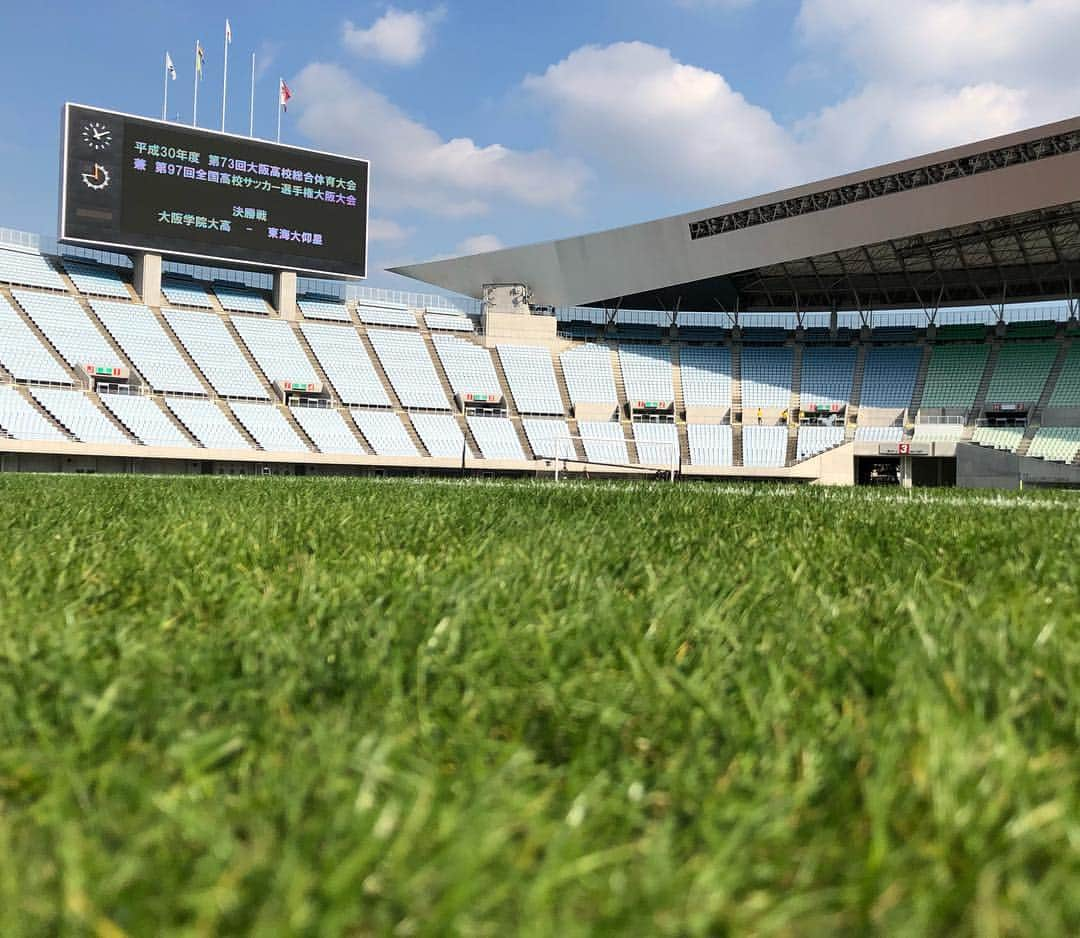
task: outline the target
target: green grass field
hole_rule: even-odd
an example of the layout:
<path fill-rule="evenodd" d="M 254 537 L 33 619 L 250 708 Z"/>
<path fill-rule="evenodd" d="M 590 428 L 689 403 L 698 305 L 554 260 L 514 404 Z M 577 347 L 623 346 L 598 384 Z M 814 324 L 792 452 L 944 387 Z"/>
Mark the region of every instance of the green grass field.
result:
<path fill-rule="evenodd" d="M 0 935 L 540 935 L 1077 935 L 1080 926 L 1080 499 L 1066 495 L 880 497 L 867 492 L 689 486 L 418 483 L 413 481 L 168 479 L 0 476 Z"/>

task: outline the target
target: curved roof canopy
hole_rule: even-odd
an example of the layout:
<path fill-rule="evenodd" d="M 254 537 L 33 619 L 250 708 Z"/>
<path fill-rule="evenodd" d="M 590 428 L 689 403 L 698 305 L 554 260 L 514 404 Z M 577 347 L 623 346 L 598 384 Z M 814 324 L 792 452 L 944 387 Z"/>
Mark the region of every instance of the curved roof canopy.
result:
<path fill-rule="evenodd" d="M 920 308 L 1070 298 L 1080 289 L 1080 117 L 742 201 L 636 225 L 539 244 L 396 268 L 394 272 L 478 299 L 486 283 L 526 283 L 536 305 L 708 311 Z"/>

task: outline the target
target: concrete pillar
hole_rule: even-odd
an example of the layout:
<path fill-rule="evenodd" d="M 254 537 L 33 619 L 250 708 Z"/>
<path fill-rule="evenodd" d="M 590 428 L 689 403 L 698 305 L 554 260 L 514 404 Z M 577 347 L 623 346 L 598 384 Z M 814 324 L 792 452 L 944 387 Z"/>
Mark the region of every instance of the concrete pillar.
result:
<path fill-rule="evenodd" d="M 150 253 L 140 253 L 133 258 L 134 270 L 134 286 L 144 305 L 159 307 L 162 302 L 161 288 L 162 268 L 162 259 L 161 255 Z"/>
<path fill-rule="evenodd" d="M 290 321 L 296 321 L 300 318 L 297 303 L 297 274 L 293 271 L 278 271 L 274 273 L 273 290 L 273 303 L 281 318 Z"/>

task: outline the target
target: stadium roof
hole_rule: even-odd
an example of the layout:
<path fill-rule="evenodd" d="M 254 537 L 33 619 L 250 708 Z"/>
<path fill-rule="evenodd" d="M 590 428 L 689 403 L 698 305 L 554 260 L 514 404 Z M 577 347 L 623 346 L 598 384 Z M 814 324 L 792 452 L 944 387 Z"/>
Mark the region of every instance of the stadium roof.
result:
<path fill-rule="evenodd" d="M 712 208 L 597 233 L 470 256 L 394 268 L 394 272 L 479 299 L 484 284 L 523 283 L 531 288 L 534 305 L 701 311 L 906 309 L 1071 298 L 1080 287 L 1080 117 Z"/>

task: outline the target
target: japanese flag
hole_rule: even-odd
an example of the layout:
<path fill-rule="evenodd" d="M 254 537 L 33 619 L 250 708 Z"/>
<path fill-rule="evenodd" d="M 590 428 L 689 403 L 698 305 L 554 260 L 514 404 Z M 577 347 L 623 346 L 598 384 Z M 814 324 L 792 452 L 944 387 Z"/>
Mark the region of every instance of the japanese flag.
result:
<path fill-rule="evenodd" d="M 225 40 L 227 44 L 231 44 L 232 38 L 232 34 L 230 22 L 226 18 L 225 31 Z"/>
<path fill-rule="evenodd" d="M 283 79 L 280 79 L 280 100 L 281 106 L 284 111 L 287 111 L 287 106 L 289 101 L 293 96 L 291 91 Z"/>

